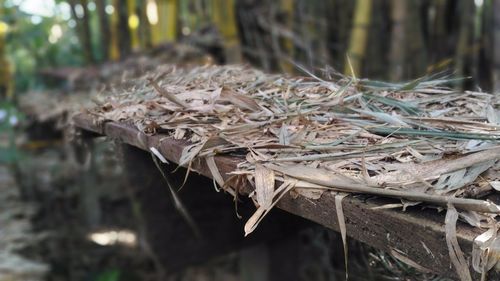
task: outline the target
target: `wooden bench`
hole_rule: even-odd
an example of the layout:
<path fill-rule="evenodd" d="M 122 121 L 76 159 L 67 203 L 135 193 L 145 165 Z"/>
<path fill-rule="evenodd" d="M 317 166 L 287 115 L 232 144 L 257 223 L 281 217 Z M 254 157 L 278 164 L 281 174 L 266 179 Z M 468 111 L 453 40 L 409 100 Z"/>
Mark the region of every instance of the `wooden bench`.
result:
<path fill-rule="evenodd" d="M 425 268 L 440 275 L 454 278 L 458 277 L 450 261 L 445 235 L 445 214 L 432 209 L 423 209 L 419 207 L 412 207 L 407 210 L 374 208 L 385 204 L 398 202 L 394 200 L 357 195 L 349 195 L 342 202 L 348 236 L 352 238 L 387 252 L 396 252 Z M 73 118 L 75 126 L 80 129 L 85 137 L 101 135 L 120 141 L 126 144 L 149 152 L 151 147 L 157 148 L 170 162 L 177 163 L 184 147 L 189 144 L 184 141 L 175 140 L 162 135 L 146 136 L 130 125 L 112 122 L 101 124 L 90 115 L 82 113 Z M 299 196 L 295 198 L 286 194 L 276 207 L 289 213 L 312 221 L 339 232 L 334 195 L 326 191 L 319 199 L 315 200 Z M 129 171 L 152 172 L 149 178 L 161 185 L 162 177 L 157 175 L 150 154 L 137 152 L 137 149 L 127 148 L 125 152 L 125 163 Z M 483 231 L 458 222 L 457 227 L 457 235 L 461 247 L 470 265 L 473 241 Z M 228 156 L 216 156 L 215 161 L 224 179 L 229 179 L 228 172 L 233 171 L 240 159 Z M 211 173 L 205 162 L 195 160 L 191 167 L 198 173 L 210 178 Z M 263 224 L 245 240 L 252 240 L 254 236 L 272 233 L 272 224 Z M 233 236 L 243 238 L 243 228 L 240 222 L 233 225 L 224 225 Z M 152 244 L 172 243 L 171 237 L 158 236 L 149 238 L 157 241 Z M 243 184 L 237 188 L 241 195 L 247 195 L 253 190 L 249 184 Z M 188 186 L 183 188 L 192 195 L 195 201 L 201 199 L 195 194 L 201 190 Z M 488 280 L 500 280 L 500 274 L 491 272 Z M 227 214 L 217 213 L 221 216 L 235 216 L 234 209 Z M 185 203 L 196 213 L 196 205 L 189 202 Z M 212 183 L 204 187 L 211 192 L 215 193 Z M 172 263 L 172 258 L 162 257 L 166 263 Z M 477 273 L 471 268 L 474 279 L 479 278 Z M 167 197 L 152 199 L 170 201 Z M 228 205 L 232 205 L 231 198 L 227 196 Z M 150 210 L 151 213 L 162 210 Z M 292 227 L 286 231 L 294 231 Z M 146 171 L 141 166 L 148 167 Z M 135 182 L 137 186 L 142 182 Z M 208 229 L 212 226 L 204 226 Z"/>

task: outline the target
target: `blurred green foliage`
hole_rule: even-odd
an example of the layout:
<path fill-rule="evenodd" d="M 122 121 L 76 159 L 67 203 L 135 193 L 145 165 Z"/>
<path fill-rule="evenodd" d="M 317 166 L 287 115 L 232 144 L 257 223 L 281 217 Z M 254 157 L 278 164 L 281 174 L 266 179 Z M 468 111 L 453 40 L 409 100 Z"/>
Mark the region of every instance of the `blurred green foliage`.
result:
<path fill-rule="evenodd" d="M 120 271 L 118 270 L 109 270 L 99 274 L 95 281 L 118 281 L 120 278 Z"/>
<path fill-rule="evenodd" d="M 14 162 L 18 160 L 20 156 L 20 152 L 16 145 L 16 129 L 18 125 L 24 118 L 24 117 L 16 108 L 11 102 L 0 101 L 0 164 L 9 164 Z"/>
<path fill-rule="evenodd" d="M 75 24 L 72 19 L 63 19 L 59 14 L 52 17 L 45 17 L 37 15 L 31 15 L 21 10 L 19 6 L 11 2 L 7 1 L 4 5 L 4 9 L 0 19 L 9 25 L 9 31 L 7 37 L 6 48 L 7 56 L 10 62 L 15 82 L 15 92 L 19 93 L 30 89 L 43 87 L 42 81 L 37 77 L 37 71 L 46 68 L 61 66 L 78 66 L 84 63 L 80 46 L 74 28 Z M 49 38 L 53 29 L 57 24 L 62 32 L 62 36 L 54 42 L 50 42 Z M 65 1 L 57 1 L 58 4 Z"/>

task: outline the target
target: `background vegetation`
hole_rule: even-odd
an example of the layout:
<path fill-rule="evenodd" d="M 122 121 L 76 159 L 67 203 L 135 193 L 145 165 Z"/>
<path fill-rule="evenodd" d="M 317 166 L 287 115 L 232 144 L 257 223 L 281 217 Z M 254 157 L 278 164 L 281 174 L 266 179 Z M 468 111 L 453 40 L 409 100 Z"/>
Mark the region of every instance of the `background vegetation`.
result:
<path fill-rule="evenodd" d="M 48 89 L 53 84 L 43 75 L 56 71 L 66 75 L 76 68 L 88 68 L 111 61 L 124 60 L 135 53 L 157 51 L 174 41 L 194 45 L 210 53 L 218 63 L 249 63 L 270 72 L 286 72 L 294 74 L 323 74 L 322 68 L 335 69 L 338 73 L 381 80 L 398 81 L 409 80 L 439 72 L 453 73 L 459 77 L 468 77 L 450 86 L 463 89 L 480 90 L 496 93 L 500 92 L 500 0 L 280 0 L 274 1 L 254 0 L 0 0 L 0 163 L 13 163 L 21 158 L 18 146 L 18 125 L 24 118 L 16 106 L 16 100 L 27 91 Z M 94 280 L 118 280 L 122 271 L 105 268 Z M 406 268 L 377 256 L 370 260 L 393 272 Z M 416 276 L 411 268 L 401 275 Z M 66 190 L 68 181 L 60 183 L 61 190 Z M 72 95 L 70 87 L 63 94 Z M 43 167 L 48 162 L 44 160 L 38 167 Z"/>
<path fill-rule="evenodd" d="M 9 69 L 15 78 L 15 89 L 20 92 L 40 85 L 36 72 L 47 67 L 88 65 L 123 58 L 134 51 L 146 50 L 164 43 L 191 37 L 198 44 L 212 44 L 222 38 L 226 59 L 233 62 L 243 60 L 256 64 L 269 71 L 298 71 L 289 61 L 299 62 L 311 70 L 328 65 L 350 75 L 350 68 L 347 63 L 346 53 L 357 76 L 389 80 L 405 80 L 444 70 L 453 71 L 459 76 L 471 77 L 463 86 L 468 88 L 477 87 L 489 90 L 498 90 L 500 55 L 494 50 L 500 43 L 500 21 L 494 14 L 500 12 L 499 0 L 440 0 L 428 1 L 410 0 L 406 1 L 390 0 L 339 0 L 317 1 L 295 0 L 266 1 L 260 0 L 102 0 L 40 1 L 2 0 L 0 13 L 3 29 L 7 29 L 2 49 L 2 69 Z M 207 33 L 208 43 L 199 41 Z M 36 10 L 44 5 L 47 13 Z"/>

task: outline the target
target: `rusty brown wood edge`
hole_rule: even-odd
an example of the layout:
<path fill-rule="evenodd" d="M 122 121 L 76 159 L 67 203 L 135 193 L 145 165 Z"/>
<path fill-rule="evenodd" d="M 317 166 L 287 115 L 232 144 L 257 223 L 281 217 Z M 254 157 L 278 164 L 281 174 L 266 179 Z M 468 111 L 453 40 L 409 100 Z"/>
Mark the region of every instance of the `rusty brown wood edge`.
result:
<path fill-rule="evenodd" d="M 352 195 L 345 198 L 342 202 L 348 236 L 384 251 L 396 250 L 413 261 L 435 273 L 445 276 L 456 278 L 455 271 L 451 264 L 445 238 L 444 217 L 444 212 L 439 213 L 434 210 L 410 210 L 403 212 L 399 210 L 377 209 L 373 208 L 389 202 L 385 199 L 369 198 L 365 196 Z M 155 147 L 171 162 L 178 163 L 183 149 L 188 143 L 181 140 L 177 140 L 161 135 L 146 136 L 131 125 L 113 122 L 98 123 L 91 115 L 83 113 L 74 116 L 73 121 L 77 128 L 109 137 L 139 148 L 149 152 L 149 147 Z M 300 196 L 293 199 L 291 195 L 287 195 L 276 205 L 281 209 L 293 214 L 300 216 L 339 232 L 334 194 L 326 192 L 317 200 L 313 200 Z M 457 236 L 462 249 L 471 264 L 472 240 L 482 232 L 460 222 L 457 226 Z M 215 157 L 215 161 L 225 181 L 231 176 L 227 174 L 234 170 L 241 159 L 222 155 Z M 211 173 L 205 161 L 197 161 L 192 162 L 192 169 L 203 175 L 212 178 Z M 253 189 L 248 183 L 238 188 L 242 194 L 247 194 Z M 498 277 L 497 273 L 492 273 Z"/>

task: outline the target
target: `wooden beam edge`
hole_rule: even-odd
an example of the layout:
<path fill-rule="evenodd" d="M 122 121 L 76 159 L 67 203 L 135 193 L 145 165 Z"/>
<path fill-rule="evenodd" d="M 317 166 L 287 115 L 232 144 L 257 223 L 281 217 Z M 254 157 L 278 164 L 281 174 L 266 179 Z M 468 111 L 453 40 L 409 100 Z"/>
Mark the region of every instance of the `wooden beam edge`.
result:
<path fill-rule="evenodd" d="M 450 261 L 445 237 L 444 222 L 444 212 L 439 214 L 434 210 L 411 210 L 404 212 L 398 210 L 374 208 L 390 201 L 358 195 L 352 195 L 345 198 L 342 202 L 348 236 L 372 246 L 387 252 L 395 251 L 431 271 L 441 275 L 456 278 L 456 273 Z M 150 151 L 150 147 L 155 147 L 171 162 L 178 163 L 182 150 L 189 142 L 158 135 L 148 136 L 129 125 L 113 122 L 98 123 L 91 115 L 83 113 L 73 116 L 74 125 L 79 129 L 89 131 L 112 138 L 137 147 L 146 151 Z M 336 231 L 340 231 L 335 205 L 335 194 L 326 191 L 319 200 L 312 200 L 302 196 L 293 199 L 291 195 L 285 195 L 277 205 L 278 208 L 313 221 Z M 457 234 L 460 245 L 470 264 L 473 240 L 482 231 L 459 222 L 457 228 Z M 215 160 L 221 174 L 225 180 L 230 177 L 229 172 L 233 171 L 241 160 L 235 157 L 223 156 L 216 156 Z M 212 179 L 211 173 L 205 162 L 198 159 L 192 162 L 192 170 Z M 244 195 L 249 194 L 253 188 L 248 183 L 238 189 Z"/>

